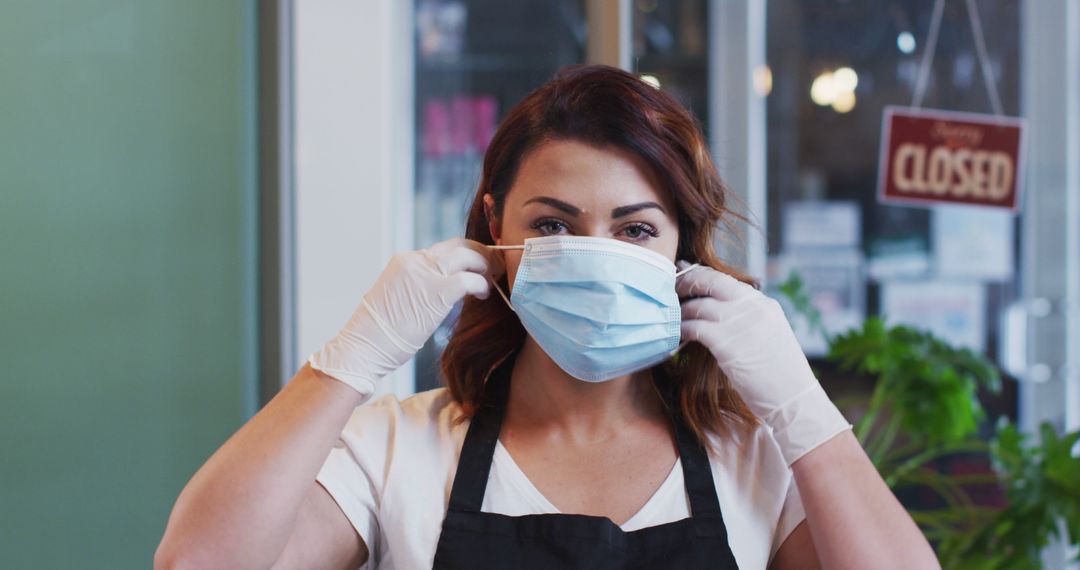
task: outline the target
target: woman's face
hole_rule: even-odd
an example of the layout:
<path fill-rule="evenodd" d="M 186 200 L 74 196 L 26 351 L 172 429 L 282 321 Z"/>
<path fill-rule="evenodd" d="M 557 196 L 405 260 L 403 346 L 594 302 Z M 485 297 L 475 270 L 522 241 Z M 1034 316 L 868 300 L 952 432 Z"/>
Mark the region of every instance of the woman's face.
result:
<path fill-rule="evenodd" d="M 489 194 L 484 198 L 492 234 L 497 245 L 520 245 L 528 238 L 555 235 L 569 235 L 613 238 L 651 249 L 674 261 L 678 245 L 678 228 L 674 203 L 659 187 L 643 160 L 631 153 L 614 147 L 597 147 L 573 140 L 556 140 L 544 143 L 526 156 L 520 165 L 515 181 L 506 197 L 501 220 L 494 220 L 490 213 L 495 201 Z M 508 282 L 512 286 L 523 251 L 508 249 L 505 253 Z"/>

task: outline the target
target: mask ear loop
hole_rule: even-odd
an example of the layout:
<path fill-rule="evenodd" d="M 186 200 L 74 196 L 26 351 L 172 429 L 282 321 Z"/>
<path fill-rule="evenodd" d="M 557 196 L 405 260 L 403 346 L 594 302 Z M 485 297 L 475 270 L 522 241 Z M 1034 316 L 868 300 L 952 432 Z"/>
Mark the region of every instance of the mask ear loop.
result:
<path fill-rule="evenodd" d="M 489 277 L 489 280 L 499 295 L 504 301 L 511 311 L 516 312 L 508 297 L 502 290 L 493 278 Z M 524 245 L 487 245 L 487 249 L 500 250 L 524 250 Z"/>
<path fill-rule="evenodd" d="M 691 265 L 680 271 L 676 272 L 675 277 L 677 278 L 701 266 L 699 265 L 701 264 L 695 263 Z M 680 352 L 690 341 L 683 341 L 673 350 L 669 354 L 669 356 L 674 356 Z"/>
<path fill-rule="evenodd" d="M 700 266 L 701 265 L 696 263 L 689 266 L 682 270 L 675 273 L 675 277 L 677 278 L 683 275 Z"/>
<path fill-rule="evenodd" d="M 489 277 L 489 281 L 510 309 L 511 311 L 516 312 L 510 301 L 494 279 Z"/>

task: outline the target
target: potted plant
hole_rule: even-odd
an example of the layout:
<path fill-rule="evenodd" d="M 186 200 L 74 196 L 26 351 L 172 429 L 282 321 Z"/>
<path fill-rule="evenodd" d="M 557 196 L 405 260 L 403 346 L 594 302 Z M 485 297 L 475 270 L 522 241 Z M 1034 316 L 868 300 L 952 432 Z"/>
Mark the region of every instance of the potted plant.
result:
<path fill-rule="evenodd" d="M 998 370 L 986 357 L 968 349 L 954 347 L 930 333 L 906 326 L 888 326 L 880 317 L 867 318 L 861 326 L 836 335 L 828 334 L 795 272 L 778 288 L 786 307 L 807 319 L 811 328 L 824 334 L 828 348 L 825 360 L 872 383 L 870 396 L 836 402 L 854 422 L 855 434 L 890 489 L 897 491 L 917 487 L 931 490 L 944 506 L 908 511 L 933 544 L 945 569 L 1000 570 L 1040 568 L 1040 552 L 1053 537 L 1073 545 L 1080 545 L 1080 458 L 1071 452 L 1080 438 L 1080 431 L 1062 435 L 1049 423 L 1040 425 L 1039 442 L 1021 433 L 1003 416 L 995 425 L 987 441 L 978 436 L 978 429 L 987 417 L 978 396 L 980 387 L 995 394 L 1002 386 Z M 993 468 L 987 473 L 961 475 L 944 473 L 935 466 L 939 459 L 956 454 L 980 454 Z M 971 498 L 970 487 L 983 484 L 995 485 L 1005 499 L 998 504 L 980 504 Z"/>

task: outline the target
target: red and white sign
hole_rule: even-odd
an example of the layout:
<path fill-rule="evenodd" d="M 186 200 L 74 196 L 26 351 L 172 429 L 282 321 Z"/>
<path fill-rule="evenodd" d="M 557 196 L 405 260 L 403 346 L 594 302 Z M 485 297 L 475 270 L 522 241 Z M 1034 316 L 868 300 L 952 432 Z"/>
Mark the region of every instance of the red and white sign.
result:
<path fill-rule="evenodd" d="M 989 206 L 1019 211 L 1024 121 L 1020 119 L 977 114 L 895 107 L 887 107 L 884 114 L 879 165 L 878 198 L 881 203 L 920 204 L 950 203 Z"/>

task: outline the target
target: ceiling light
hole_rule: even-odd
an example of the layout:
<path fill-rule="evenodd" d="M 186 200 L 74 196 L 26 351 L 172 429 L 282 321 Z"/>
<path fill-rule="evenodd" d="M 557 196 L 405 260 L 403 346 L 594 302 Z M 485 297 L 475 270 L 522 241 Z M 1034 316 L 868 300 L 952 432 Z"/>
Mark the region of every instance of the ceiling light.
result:
<path fill-rule="evenodd" d="M 816 105 L 826 106 L 830 105 L 836 96 L 836 89 L 833 80 L 833 74 L 829 70 L 818 75 L 814 80 L 811 86 L 810 93 L 811 98 Z"/>
<path fill-rule="evenodd" d="M 900 51 L 905 54 L 910 54 L 914 52 L 916 48 L 916 42 L 914 37 L 909 31 L 904 31 L 897 35 L 897 46 Z"/>
<path fill-rule="evenodd" d="M 832 102 L 831 107 L 838 113 L 846 113 L 851 111 L 855 107 L 856 101 L 856 97 L 854 91 L 840 91 Z"/>
<path fill-rule="evenodd" d="M 858 84 L 858 75 L 851 67 L 842 67 L 833 72 L 833 84 L 837 92 L 853 92 Z"/>

